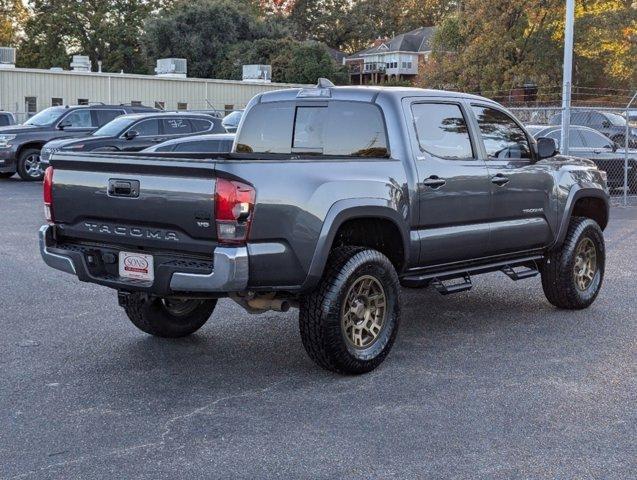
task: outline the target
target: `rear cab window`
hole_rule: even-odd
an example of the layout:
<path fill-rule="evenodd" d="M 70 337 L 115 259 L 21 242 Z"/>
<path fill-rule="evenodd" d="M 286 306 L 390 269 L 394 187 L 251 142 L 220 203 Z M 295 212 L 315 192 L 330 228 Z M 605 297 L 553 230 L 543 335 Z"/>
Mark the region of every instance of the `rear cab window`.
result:
<path fill-rule="evenodd" d="M 268 102 L 255 105 L 246 116 L 237 143 L 237 153 L 284 154 L 298 154 L 353 157 L 389 157 L 389 149 L 384 119 L 380 109 L 376 104 L 361 102 L 332 100 L 327 102 Z"/>

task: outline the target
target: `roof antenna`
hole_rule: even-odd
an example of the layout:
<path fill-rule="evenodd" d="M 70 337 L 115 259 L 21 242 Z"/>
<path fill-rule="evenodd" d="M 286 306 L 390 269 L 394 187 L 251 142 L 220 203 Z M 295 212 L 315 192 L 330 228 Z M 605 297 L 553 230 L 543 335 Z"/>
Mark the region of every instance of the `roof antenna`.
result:
<path fill-rule="evenodd" d="M 328 88 L 335 87 L 335 85 L 328 79 L 324 78 L 320 77 L 322 78 L 319 78 L 317 84 L 317 88 Z"/>

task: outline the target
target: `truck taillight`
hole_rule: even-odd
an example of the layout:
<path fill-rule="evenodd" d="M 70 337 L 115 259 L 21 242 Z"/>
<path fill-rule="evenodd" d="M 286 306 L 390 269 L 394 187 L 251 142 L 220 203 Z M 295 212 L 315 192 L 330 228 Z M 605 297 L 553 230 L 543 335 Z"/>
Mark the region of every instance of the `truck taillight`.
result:
<path fill-rule="evenodd" d="M 233 244 L 244 243 L 247 239 L 253 215 L 256 193 L 254 188 L 249 185 L 236 181 L 218 178 L 216 182 L 215 199 L 215 217 L 218 239 L 220 243 Z"/>
<path fill-rule="evenodd" d="M 53 199 L 52 195 L 53 177 L 54 171 L 52 166 L 49 166 L 45 172 L 43 184 L 43 194 L 44 204 L 45 218 L 49 223 L 53 223 Z"/>

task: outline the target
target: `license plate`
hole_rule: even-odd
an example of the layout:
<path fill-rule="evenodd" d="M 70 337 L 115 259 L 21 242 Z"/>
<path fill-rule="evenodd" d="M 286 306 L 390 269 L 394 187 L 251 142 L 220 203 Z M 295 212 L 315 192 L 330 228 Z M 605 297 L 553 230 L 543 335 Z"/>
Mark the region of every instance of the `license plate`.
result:
<path fill-rule="evenodd" d="M 152 255 L 128 252 L 121 251 L 119 254 L 119 273 L 120 277 L 130 278 L 150 281 L 154 280 L 154 276 L 153 259 Z"/>

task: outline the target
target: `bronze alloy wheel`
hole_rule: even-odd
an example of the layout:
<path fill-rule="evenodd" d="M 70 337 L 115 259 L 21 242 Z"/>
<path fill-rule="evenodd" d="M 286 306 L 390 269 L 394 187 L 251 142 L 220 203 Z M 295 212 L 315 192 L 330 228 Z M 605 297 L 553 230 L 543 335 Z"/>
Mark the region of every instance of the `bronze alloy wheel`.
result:
<path fill-rule="evenodd" d="M 387 299 L 381 283 L 374 276 L 366 275 L 356 279 L 349 289 L 342 307 L 341 320 L 341 328 L 346 341 L 355 348 L 361 349 L 368 348 L 376 342 L 385 323 Z"/>
<path fill-rule="evenodd" d="M 597 273 L 597 253 L 596 248 L 592 240 L 587 237 L 583 237 L 576 248 L 574 268 L 574 278 L 576 286 L 579 290 L 584 291 L 588 289 L 593 281 L 596 273 Z"/>

